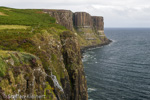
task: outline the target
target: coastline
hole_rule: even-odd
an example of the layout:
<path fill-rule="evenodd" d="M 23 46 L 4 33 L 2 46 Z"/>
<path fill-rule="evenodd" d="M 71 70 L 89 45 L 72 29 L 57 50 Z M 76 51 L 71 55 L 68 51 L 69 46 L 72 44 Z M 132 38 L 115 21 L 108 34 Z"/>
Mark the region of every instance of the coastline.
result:
<path fill-rule="evenodd" d="M 81 55 L 87 50 L 91 48 L 101 47 L 102 46 L 110 44 L 112 41 L 113 40 L 109 40 L 108 38 L 108 40 L 101 44 L 93 45 L 82 47 L 80 47 Z"/>
<path fill-rule="evenodd" d="M 55 99 L 66 100 L 88 100 L 88 91 L 87 82 L 82 61 L 81 57 L 84 51 L 88 50 L 88 48 L 92 48 L 99 47 L 109 44 L 111 41 L 107 39 L 104 33 L 104 26 L 103 17 L 99 16 L 92 16 L 88 13 L 84 12 L 78 12 L 74 13 L 69 10 L 52 10 L 28 9 L 30 10 L 22 9 L 16 9 L 4 7 L 0 7 L 1 12 L 10 16 L 3 18 L 5 19 L 1 22 L 2 26 L 6 26 L 2 31 L 0 37 L 1 37 L 0 44 L 1 54 L 0 65 L 5 68 L 0 68 L 0 79 L 1 77 L 0 86 L 0 91 L 2 91 L 0 94 L 0 100 L 5 100 L 5 96 L 8 94 L 16 94 L 20 95 L 29 94 L 33 95 L 36 94 L 40 95 L 44 95 L 46 99 L 57 100 Z M 22 28 L 27 26 L 30 25 L 30 29 Z M 81 43 L 83 47 L 79 48 Z M 5 30 L 12 29 L 7 32 Z M 21 33 L 20 37 L 17 33 Z M 5 83 L 7 83 L 8 86 L 5 86 Z M 13 27 L 17 25 L 15 28 L 15 31 Z M 19 88 L 20 93 L 17 91 Z M 10 50 L 14 50 L 11 53 Z M 26 91 L 23 91 L 25 87 Z M 34 86 L 29 86 L 31 84 Z M 13 81 L 6 81 L 11 80 Z M 1 17 L 5 16 L 0 16 Z"/>

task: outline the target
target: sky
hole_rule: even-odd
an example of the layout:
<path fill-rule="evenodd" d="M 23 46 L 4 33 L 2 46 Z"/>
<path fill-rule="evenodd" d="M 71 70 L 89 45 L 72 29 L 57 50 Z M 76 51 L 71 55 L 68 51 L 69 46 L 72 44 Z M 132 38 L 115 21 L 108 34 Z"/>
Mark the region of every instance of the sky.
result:
<path fill-rule="evenodd" d="M 87 12 L 93 16 L 103 16 L 104 18 L 104 27 L 116 27 L 137 28 L 141 27 L 142 28 L 144 27 L 149 28 L 150 26 L 150 0 L 0 0 L 0 6 L 3 6 L 15 8 L 19 8 L 24 9 L 24 8 L 45 9 L 65 9 L 70 10 L 74 12 L 80 11 L 83 12 Z"/>

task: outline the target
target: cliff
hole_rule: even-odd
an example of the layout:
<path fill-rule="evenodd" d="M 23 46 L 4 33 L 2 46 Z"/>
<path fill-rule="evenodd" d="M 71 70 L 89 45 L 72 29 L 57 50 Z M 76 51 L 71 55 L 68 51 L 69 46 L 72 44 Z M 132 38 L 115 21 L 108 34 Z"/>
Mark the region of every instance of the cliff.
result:
<path fill-rule="evenodd" d="M 64 26 L 68 29 L 72 31 L 74 30 L 73 25 L 73 20 L 72 22 L 73 18 L 72 20 L 73 16 L 73 13 L 69 10 L 43 10 L 44 12 L 49 14 L 51 16 L 55 18 L 56 18 L 56 23 L 60 24 Z"/>
<path fill-rule="evenodd" d="M 91 19 L 91 15 L 85 12 L 77 12 L 75 13 L 74 14 L 74 23 L 75 27 L 78 27 L 76 28 L 81 27 L 86 27 L 86 28 L 94 26 L 93 25 L 93 23 Z"/>
<path fill-rule="evenodd" d="M 86 81 L 82 62 L 80 49 L 91 46 L 101 45 L 107 43 L 109 41 L 105 36 L 103 32 L 103 22 L 102 17 L 94 17 L 90 16 L 90 14 L 83 12 L 72 13 L 71 11 L 67 10 L 48 10 L 26 9 L 15 9 L 3 7 L 0 7 L 0 13 L 4 13 L 0 15 L 0 33 L 0 100 L 15 100 L 13 99 L 22 100 L 87 100 L 88 98 Z"/>
<path fill-rule="evenodd" d="M 107 44 L 112 41 L 108 40 L 104 33 L 104 26 L 103 17 L 99 16 L 92 16 L 88 13 L 84 12 L 76 12 L 74 13 L 68 10 L 43 10 L 44 13 L 48 13 L 51 16 L 55 18 L 56 18 L 56 22 L 59 24 L 63 25 L 64 26 L 68 29 L 72 31 L 73 33 L 77 35 L 78 39 L 79 42 L 82 49 L 84 48 L 96 46 Z"/>
<path fill-rule="evenodd" d="M 92 16 L 93 25 L 93 29 L 94 27 L 98 32 L 100 30 L 104 30 L 104 26 L 103 17 L 97 16 Z"/>
<path fill-rule="evenodd" d="M 80 48 L 78 42 L 76 38 L 71 32 L 67 31 L 65 31 L 60 35 L 59 39 L 55 39 L 54 37 L 49 34 L 45 33 L 43 33 L 35 35 L 33 39 L 29 38 L 18 41 L 17 45 L 23 45 L 22 49 L 25 49 L 24 47 L 26 47 L 25 51 L 30 53 L 16 52 L 19 48 L 15 47 L 15 51 L 10 51 L 4 50 L 0 51 L 0 63 L 1 67 L 0 86 L 0 99 L 3 100 L 12 99 L 13 96 L 17 98 L 18 99 L 24 99 L 19 96 L 26 96 L 25 99 L 31 99 L 31 97 L 32 96 L 36 96 L 37 99 L 32 99 L 33 100 L 38 100 L 40 96 L 40 100 L 87 100 L 87 89 L 86 82 L 84 74 L 83 67 L 81 60 Z M 6 42 L 4 43 L 3 44 L 1 39 L 1 43 L 2 49 L 7 49 L 4 47 Z M 15 41 L 13 40 L 7 40 L 6 38 L 7 43 L 12 43 Z M 33 47 L 27 47 L 29 44 L 31 46 Z M 10 46 L 14 46 L 13 44 Z M 52 30 L 56 31 L 55 29 Z M 28 54 L 31 53 L 33 54 Z"/>

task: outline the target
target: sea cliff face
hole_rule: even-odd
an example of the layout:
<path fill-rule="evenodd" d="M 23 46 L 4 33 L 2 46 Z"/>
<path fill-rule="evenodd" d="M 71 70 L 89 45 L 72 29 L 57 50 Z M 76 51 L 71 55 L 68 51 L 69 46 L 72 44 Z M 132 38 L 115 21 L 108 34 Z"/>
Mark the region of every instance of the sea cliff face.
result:
<path fill-rule="evenodd" d="M 44 33 L 41 35 L 34 36 L 34 39 L 25 40 L 21 40 L 18 44 L 23 45 L 25 44 L 19 44 L 24 41 L 25 41 L 32 44 L 36 50 L 35 52 L 29 51 L 27 51 L 33 54 L 24 53 L 13 51 L 2 50 L 0 56 L 0 60 L 2 71 L 1 70 L 0 87 L 0 98 L 1 100 L 5 100 L 10 98 L 9 96 L 19 95 L 18 96 L 18 97 L 24 95 L 26 96 L 31 95 L 35 96 L 36 95 L 41 96 L 41 100 L 87 100 L 87 88 L 86 81 L 81 60 L 80 47 L 76 37 L 73 33 L 69 31 L 65 31 L 60 35 L 59 39 L 55 39 L 54 37 Z M 12 43 L 12 40 L 8 41 Z M 35 100 L 39 100 L 37 99 L 32 99 Z"/>
<path fill-rule="evenodd" d="M 78 39 L 79 42 L 82 49 L 85 48 L 90 47 L 97 46 L 105 44 L 107 44 L 112 41 L 108 40 L 104 33 L 104 24 L 103 17 L 99 16 L 91 16 L 89 13 L 85 12 L 76 12 L 74 13 L 68 10 L 43 10 L 44 13 L 48 13 L 51 16 L 55 18 L 56 18 L 56 22 L 59 24 L 63 25 L 64 26 L 68 29 L 72 31 L 73 33 L 77 35 Z"/>
<path fill-rule="evenodd" d="M 55 18 L 56 18 L 56 23 L 60 24 L 64 26 L 68 29 L 72 31 L 74 30 L 73 25 L 73 15 L 72 11 L 68 10 L 43 10 L 44 12 L 49 14 L 51 16 Z"/>
<path fill-rule="evenodd" d="M 4 13 L 0 17 L 0 25 L 0 100 L 14 100 L 15 97 L 18 100 L 88 100 L 87 85 L 82 62 L 80 49 L 82 48 L 100 45 L 102 45 L 110 42 L 109 41 L 104 34 L 103 25 L 104 25 L 102 17 L 93 17 L 89 14 L 84 12 L 79 12 L 73 13 L 68 10 L 43 10 L 15 9 L 3 7 L 0 7 L 0 13 Z"/>

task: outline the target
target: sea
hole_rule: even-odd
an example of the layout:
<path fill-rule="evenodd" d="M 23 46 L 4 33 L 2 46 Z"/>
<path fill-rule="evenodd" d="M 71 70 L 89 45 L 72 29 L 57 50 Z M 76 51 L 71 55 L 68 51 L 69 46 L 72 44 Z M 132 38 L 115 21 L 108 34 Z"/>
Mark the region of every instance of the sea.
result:
<path fill-rule="evenodd" d="M 83 54 L 83 59 L 82 59 L 84 66 L 85 73 L 87 81 L 88 89 L 88 96 L 89 100 L 150 100 L 150 28 L 106 28 L 105 31 L 106 36 L 113 41 L 113 42 L 108 45 L 106 45 L 102 47 L 93 48 L 86 50 Z"/>

